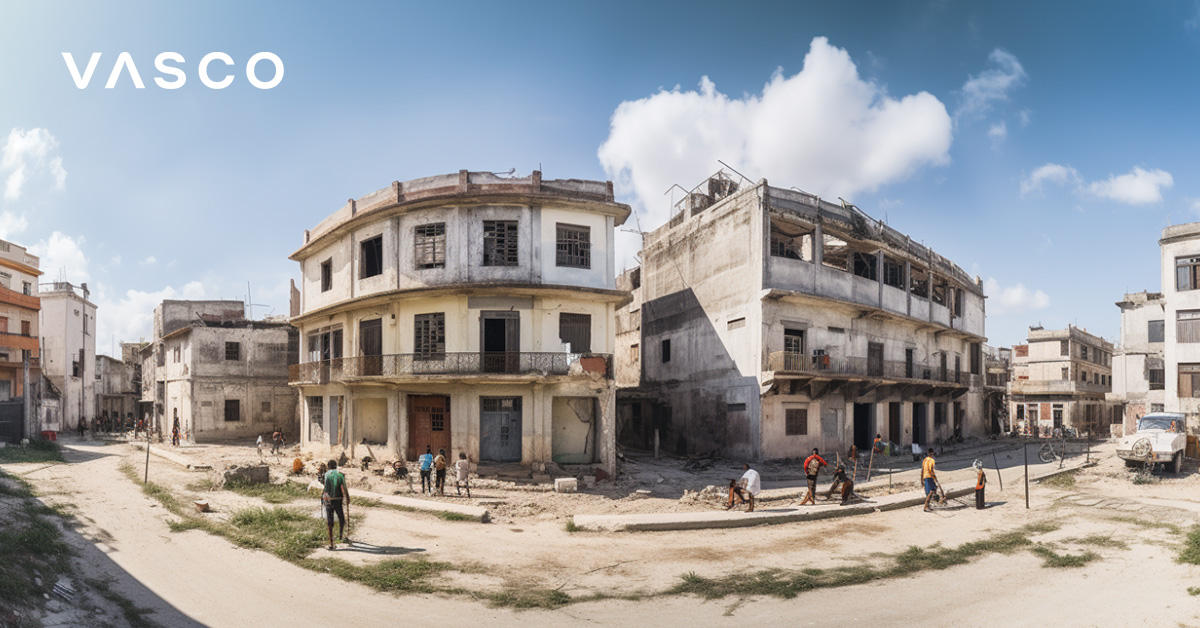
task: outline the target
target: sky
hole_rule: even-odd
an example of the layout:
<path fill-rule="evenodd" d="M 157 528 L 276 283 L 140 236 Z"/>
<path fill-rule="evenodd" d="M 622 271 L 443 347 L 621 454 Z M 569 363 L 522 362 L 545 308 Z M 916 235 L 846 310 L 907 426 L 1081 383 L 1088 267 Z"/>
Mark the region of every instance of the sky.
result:
<path fill-rule="evenodd" d="M 295 2 L 112 3 L 6 2 L 0 7 L 0 237 L 29 247 L 42 258 L 43 281 L 87 282 L 98 307 L 98 352 L 110 353 L 115 343 L 149 337 L 154 305 L 167 298 L 248 298 L 255 317 L 287 313 L 289 279 L 299 278 L 299 266 L 288 259 L 309 229 L 351 199 L 404 180 L 463 169 L 614 181 L 618 197 L 637 211 L 625 228 L 651 230 L 669 217 L 672 183 L 691 188 L 726 162 L 752 179 L 848 201 L 944 255 L 984 282 L 990 345 L 1022 343 L 1030 325 L 1077 325 L 1116 341 L 1123 293 L 1160 289 L 1158 238 L 1166 225 L 1200 220 L 1200 184 L 1192 180 L 1200 143 L 1200 7 L 1194 2 L 938 2 L 882 2 L 325 3 Z M 280 58 L 285 75 L 272 89 L 256 89 L 246 78 L 246 61 L 261 51 Z M 210 64 L 213 79 L 232 74 L 230 86 L 215 90 L 203 84 L 197 65 L 211 52 L 228 53 L 234 65 Z M 154 80 L 176 80 L 154 66 L 164 51 L 182 55 L 183 87 L 163 90 Z M 636 264 L 637 235 L 619 231 L 619 265 Z M 80 74 L 96 52 L 101 53 L 87 87 L 80 89 L 62 53 L 70 53 Z M 144 85 L 140 90 L 118 57 L 125 51 Z M 254 66 L 261 80 L 272 78 L 271 62 Z"/>

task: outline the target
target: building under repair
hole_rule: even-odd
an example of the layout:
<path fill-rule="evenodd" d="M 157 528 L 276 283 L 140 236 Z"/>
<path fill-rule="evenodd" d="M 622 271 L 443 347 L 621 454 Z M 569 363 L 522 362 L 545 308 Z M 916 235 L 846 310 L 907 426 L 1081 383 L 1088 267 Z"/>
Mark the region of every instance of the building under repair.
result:
<path fill-rule="evenodd" d="M 633 301 L 618 313 L 619 365 L 635 364 L 639 373 L 619 395 L 620 441 L 634 447 L 660 446 L 678 454 L 712 453 L 747 459 L 797 458 L 816 447 L 840 450 L 869 447 L 876 433 L 902 447 L 985 433 L 982 357 L 985 305 L 981 283 L 942 256 L 849 205 L 828 202 L 808 193 L 735 179 L 720 172 L 683 198 L 669 223 L 643 237 L 642 266 L 622 275 L 622 285 L 633 291 Z"/>

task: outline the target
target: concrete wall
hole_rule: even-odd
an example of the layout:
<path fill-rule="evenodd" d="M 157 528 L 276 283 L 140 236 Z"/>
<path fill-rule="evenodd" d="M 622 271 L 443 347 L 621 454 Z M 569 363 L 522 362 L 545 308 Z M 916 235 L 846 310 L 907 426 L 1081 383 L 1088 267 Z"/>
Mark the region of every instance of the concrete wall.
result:
<path fill-rule="evenodd" d="M 1200 310 L 1200 290 L 1178 290 L 1176 283 L 1176 258 L 1200 256 L 1200 222 L 1164 228 L 1161 244 L 1161 282 L 1164 299 L 1165 340 L 1164 347 L 1165 371 L 1165 403 L 1167 411 L 1189 414 L 1189 423 L 1194 427 L 1200 412 L 1200 398 L 1180 398 L 1178 382 L 1179 364 L 1200 364 L 1200 343 L 1179 343 L 1177 335 L 1177 321 L 1180 310 Z"/>
<path fill-rule="evenodd" d="M 41 294 L 40 330 L 43 340 L 43 372 L 62 392 L 60 423 L 42 425 L 37 429 L 62 431 L 76 427 L 81 418 L 89 420 L 97 416 L 95 405 L 95 332 L 96 306 L 83 298 L 79 289 L 48 290 Z M 73 363 L 79 359 L 81 348 L 84 356 L 80 376 L 74 376 Z"/>

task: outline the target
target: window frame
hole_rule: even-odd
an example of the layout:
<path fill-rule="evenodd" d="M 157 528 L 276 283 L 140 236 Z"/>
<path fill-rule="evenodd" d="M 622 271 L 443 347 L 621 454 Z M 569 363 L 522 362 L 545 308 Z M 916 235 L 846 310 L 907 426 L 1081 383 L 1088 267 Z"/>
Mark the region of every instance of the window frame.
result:
<path fill-rule="evenodd" d="M 808 436 L 808 407 L 802 408 L 784 408 L 785 436 Z"/>
<path fill-rule="evenodd" d="M 332 290 L 333 280 L 332 257 L 320 263 L 320 285 L 322 293 Z"/>
<path fill-rule="evenodd" d="M 413 226 L 414 256 L 414 269 L 423 270 L 445 268 L 446 264 L 446 222 L 436 222 Z"/>
<path fill-rule="evenodd" d="M 241 361 L 241 342 L 233 341 L 225 341 L 225 353 L 224 351 L 225 361 Z"/>
<path fill-rule="evenodd" d="M 414 315 L 414 336 L 413 353 L 420 359 L 444 359 L 446 351 L 446 335 L 445 312 L 431 312 Z"/>
<path fill-rule="evenodd" d="M 240 403 L 240 399 L 226 399 L 224 402 L 224 412 L 223 416 L 225 422 L 233 422 L 242 421 Z M 234 411 L 235 418 L 230 418 L 230 414 L 231 406 Z"/>
<path fill-rule="evenodd" d="M 518 267 L 520 263 L 519 255 L 520 247 L 519 229 L 520 225 L 519 220 L 483 220 L 483 241 L 481 265 L 485 267 Z"/>
<path fill-rule="evenodd" d="M 383 233 L 360 241 L 360 268 L 359 279 L 365 279 L 382 275 L 384 271 L 383 244 Z"/>
<path fill-rule="evenodd" d="M 556 223 L 556 267 L 591 269 L 591 230 L 589 226 L 560 223 Z"/>

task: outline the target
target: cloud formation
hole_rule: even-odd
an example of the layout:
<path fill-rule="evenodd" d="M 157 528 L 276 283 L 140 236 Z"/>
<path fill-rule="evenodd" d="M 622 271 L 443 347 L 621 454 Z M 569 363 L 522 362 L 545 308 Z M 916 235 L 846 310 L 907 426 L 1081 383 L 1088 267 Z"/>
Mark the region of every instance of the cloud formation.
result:
<path fill-rule="evenodd" d="M 971 75 L 962 87 L 962 101 L 955 113 L 955 118 L 975 118 L 985 115 L 992 107 L 995 102 L 1008 100 L 1011 91 L 1022 84 L 1028 76 L 1016 56 L 1002 49 L 994 49 L 989 56 L 992 67 L 977 75 Z"/>
<path fill-rule="evenodd" d="M 987 315 L 1020 315 L 1031 311 L 1043 309 L 1049 306 L 1050 302 L 1049 296 L 1041 290 L 1031 291 L 1021 282 L 1008 286 L 1003 286 L 994 277 L 989 277 L 984 282 L 984 291 L 988 298 Z"/>
<path fill-rule="evenodd" d="M 1008 132 L 1006 123 L 1002 121 L 990 126 L 987 136 L 997 143 L 1002 142 L 1007 136 Z"/>
<path fill-rule="evenodd" d="M 12 128 L 0 152 L 0 174 L 5 174 L 4 198 L 10 201 L 20 199 L 29 180 L 39 175 L 44 175 L 52 178 L 56 189 L 64 189 L 67 174 L 60 156 L 56 155 L 59 143 L 47 129 L 37 128 L 28 131 L 18 128 Z"/>
<path fill-rule="evenodd" d="M 87 258 L 82 249 L 85 239 L 82 235 L 75 238 L 55 230 L 48 239 L 39 241 L 28 249 L 40 258 L 40 267 L 45 274 L 46 281 L 66 281 L 77 284 L 89 281 L 91 277 Z"/>
<path fill-rule="evenodd" d="M 19 214 L 9 211 L 4 211 L 0 213 L 0 239 L 10 239 L 24 232 L 28 226 L 28 221 L 23 213 Z"/>
<path fill-rule="evenodd" d="M 610 134 L 598 151 L 599 160 L 622 194 L 632 194 L 641 213 L 641 228 L 649 230 L 665 222 L 671 212 L 665 192 L 673 183 L 691 187 L 719 168 L 718 158 L 752 178 L 766 178 L 778 185 L 797 186 L 817 195 L 847 197 L 907 178 L 925 166 L 948 164 L 953 125 L 944 104 L 928 92 L 894 98 L 881 86 L 862 79 L 848 53 L 819 36 L 813 39 L 800 72 L 788 77 L 778 69 L 760 93 L 734 97 L 723 94 L 706 76 L 701 79 L 698 90 L 663 90 L 645 98 L 621 103 L 612 116 Z"/>
<path fill-rule="evenodd" d="M 1105 199 L 1130 205 L 1144 205 L 1157 203 L 1163 200 L 1163 191 L 1173 187 L 1173 176 L 1168 172 L 1160 169 L 1146 170 L 1136 165 L 1129 173 L 1118 175 L 1109 174 L 1108 179 L 1086 182 L 1077 170 L 1071 166 L 1053 163 L 1048 163 L 1037 168 L 1027 177 L 1020 182 L 1021 196 L 1041 192 L 1046 183 L 1070 187 L 1078 194 L 1100 199 Z"/>

